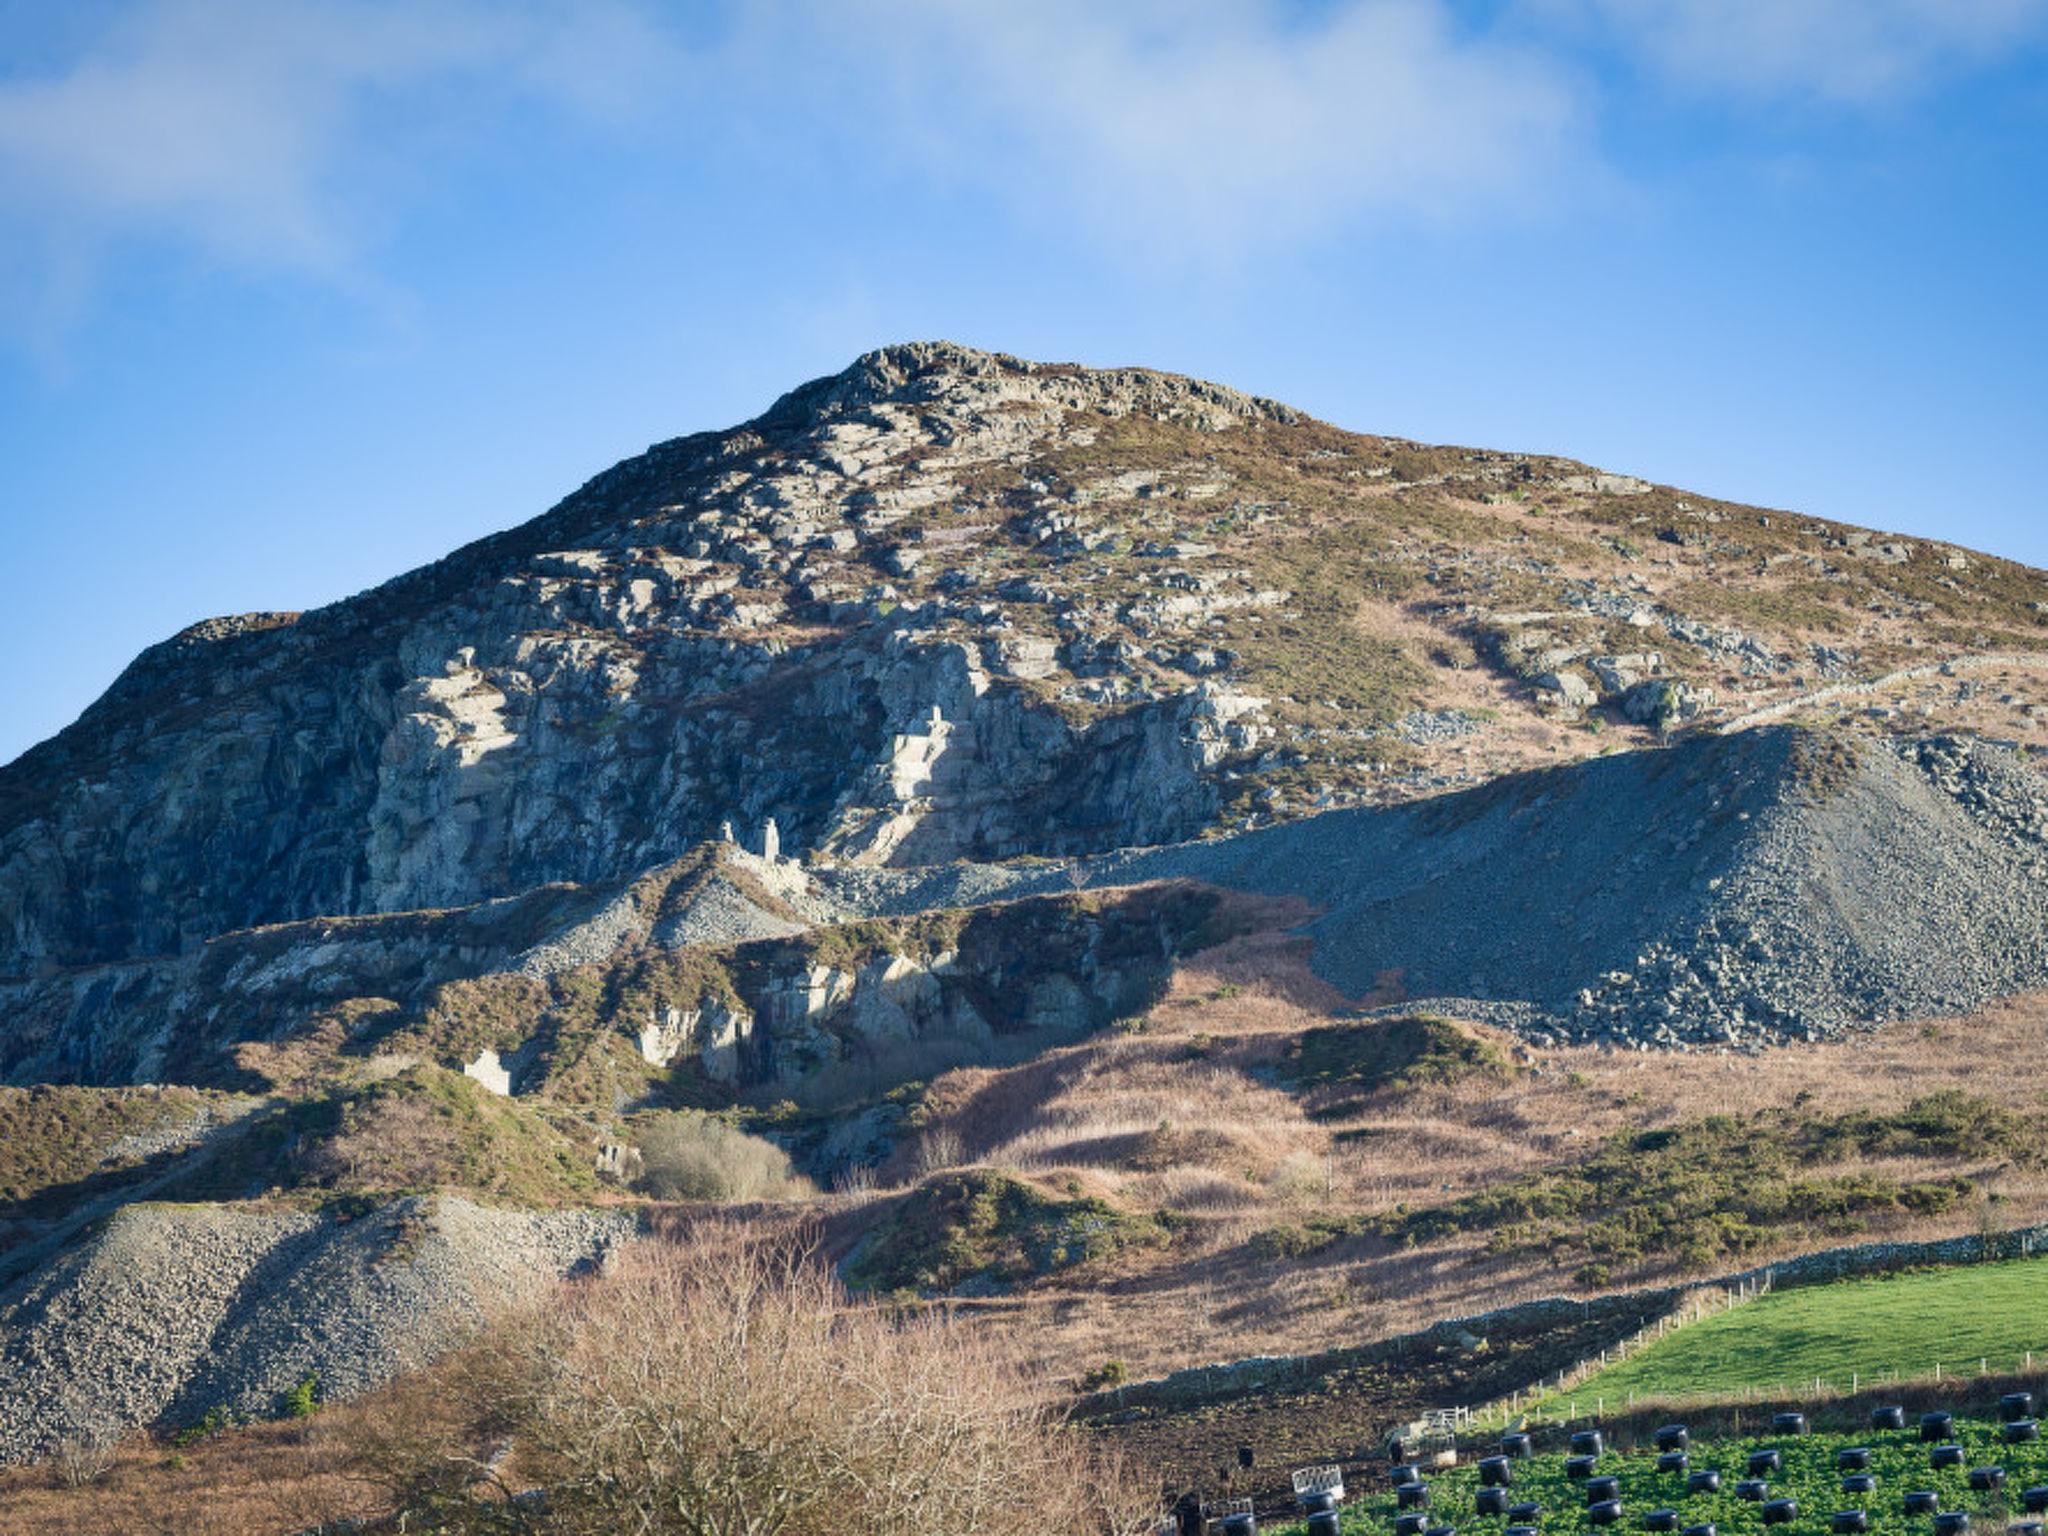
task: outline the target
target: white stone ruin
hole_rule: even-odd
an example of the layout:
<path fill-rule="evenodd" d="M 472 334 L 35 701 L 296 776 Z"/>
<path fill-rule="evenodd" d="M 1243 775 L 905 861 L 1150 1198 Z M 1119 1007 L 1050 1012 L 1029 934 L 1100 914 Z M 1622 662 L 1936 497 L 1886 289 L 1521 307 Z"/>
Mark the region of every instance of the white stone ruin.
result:
<path fill-rule="evenodd" d="M 498 1052 L 493 1049 L 483 1049 L 475 1060 L 463 1066 L 463 1074 L 478 1082 L 489 1091 L 504 1096 L 512 1095 L 512 1083 L 509 1069 L 502 1061 Z"/>

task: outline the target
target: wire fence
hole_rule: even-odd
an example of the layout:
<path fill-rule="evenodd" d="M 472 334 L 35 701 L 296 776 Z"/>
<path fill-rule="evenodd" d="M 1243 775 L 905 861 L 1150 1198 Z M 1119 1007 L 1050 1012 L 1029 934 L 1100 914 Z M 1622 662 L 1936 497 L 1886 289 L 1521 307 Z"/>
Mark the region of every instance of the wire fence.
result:
<path fill-rule="evenodd" d="M 1671 1392 L 1580 1395 L 1573 1390 L 1684 1326 L 1744 1304 L 1772 1291 L 1772 1273 L 1768 1272 L 1730 1288 L 1705 1288 L 1690 1295 L 1674 1310 L 1644 1324 L 1636 1332 L 1558 1372 L 1554 1378 L 1470 1409 L 1459 1422 L 1476 1430 L 1506 1426 L 1520 1421 L 1569 1423 L 1650 1402 L 1676 1407 L 1801 1399 L 1818 1402 L 1850 1397 L 1879 1386 L 1931 1385 L 1993 1375 L 2034 1373 L 2038 1354 L 2030 1348 L 2012 1356 L 1981 1355 L 1866 1373 L 1852 1369 L 1846 1378 L 1823 1376 Z M 2048 1365 L 2048 1350 L 2039 1357 Z"/>
<path fill-rule="evenodd" d="M 1599 1394 L 1550 1400 L 1549 1407 L 1560 1412 L 1559 1422 L 1569 1423 L 1581 1417 L 1599 1418 L 1612 1408 L 1633 1408 L 1639 1401 L 1675 1407 L 1785 1401 L 1796 1398 L 1816 1403 L 1851 1397 L 1863 1391 L 1885 1386 L 1921 1386 L 1995 1375 L 2031 1375 L 2036 1369 L 2037 1353 L 2029 1349 L 2016 1356 L 1982 1356 L 1962 1361 L 1939 1361 L 1914 1369 L 1898 1368 L 1872 1373 L 1850 1372 L 1846 1380 L 1821 1376 L 1732 1387 L 1640 1394 L 1633 1391 L 1614 1397 Z"/>
<path fill-rule="evenodd" d="M 1529 1389 L 1518 1390 L 1473 1409 L 1469 1418 L 1475 1429 L 1508 1424 L 1527 1416 L 1549 1411 L 1575 1387 L 1685 1325 L 1734 1308 L 1772 1289 L 1770 1272 L 1730 1287 L 1704 1287 L 1683 1298 L 1678 1306 L 1652 1320 L 1647 1318 L 1636 1332 L 1558 1372 L 1554 1378 Z"/>

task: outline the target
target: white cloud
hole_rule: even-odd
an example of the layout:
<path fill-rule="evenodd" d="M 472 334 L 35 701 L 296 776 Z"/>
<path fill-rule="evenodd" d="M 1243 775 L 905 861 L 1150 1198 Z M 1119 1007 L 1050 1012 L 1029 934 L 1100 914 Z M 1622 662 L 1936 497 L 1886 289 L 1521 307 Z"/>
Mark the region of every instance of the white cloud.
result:
<path fill-rule="evenodd" d="M 632 121 L 630 177 L 643 182 L 715 156 L 771 170 L 779 157 L 833 158 L 886 216 L 890 197 L 940 181 L 998 201 L 1023 222 L 1079 229 L 1142 264 L 1260 255 L 1366 228 L 1395 229 L 1548 205 L 1602 183 L 1588 55 L 1617 47 L 1689 91 L 1871 101 L 2001 57 L 2048 32 L 2048 0 L 1510 0 L 1503 26 L 1481 26 L 1448 0 L 867 0 L 114 0 L 108 22 L 67 59 L 0 71 L 0 308 L 20 331 L 89 304 L 97 260 L 131 245 L 375 289 L 374 251 L 395 220 L 496 145 L 507 107 L 550 109 L 553 124 Z"/>
<path fill-rule="evenodd" d="M 1549 17 L 1571 16 L 1651 63 L 1664 77 L 1690 91 L 1750 98 L 1817 98 L 1850 105 L 1878 105 L 1927 88 L 1946 77 L 1994 63 L 2048 35 L 2048 0 L 1536 0 L 1533 10 Z"/>
<path fill-rule="evenodd" d="M 553 0 L 514 8 L 457 0 L 329 0 L 284 4 L 273 0 L 141 0 L 124 8 L 83 54 L 57 71 L 0 78 L 0 216 L 39 237 L 48 265 L 42 287 L 77 287 L 76 267 L 93 249 L 122 238 L 168 238 L 207 256 L 263 267 L 338 274 L 357 259 L 364 232 L 347 190 L 367 113 L 454 77 L 483 81 L 494 91 L 555 104 L 584 115 L 613 116 L 645 87 L 660 50 L 658 37 L 630 5 Z"/>
<path fill-rule="evenodd" d="M 0 270 L 8 309 L 49 312 L 51 292 L 88 293 L 93 256 L 140 240 L 252 267 L 375 286 L 365 258 L 394 216 L 450 169 L 390 139 L 415 104 L 439 100 L 490 151 L 491 120 L 477 102 L 536 99 L 584 120 L 641 115 L 636 174 L 662 175 L 657 138 L 680 160 L 740 152 L 770 164 L 797 145 L 852 147 L 856 174 L 935 176 L 999 195 L 1026 218 L 1076 225 L 1150 260 L 1274 248 L 1368 213 L 1403 220 L 1444 218 L 1522 195 L 1570 156 L 1580 117 L 1554 63 L 1457 27 L 1447 0 L 1343 0 L 1315 19 L 1278 0 L 737 0 L 721 8 L 619 0 L 121 0 L 112 23 L 64 68 L 0 79 L 0 236 L 12 223 L 43 253 L 43 284 Z"/>
<path fill-rule="evenodd" d="M 1080 219 L 1146 255 L 1273 246 L 1332 229 L 1362 214 L 1433 221 L 1525 195 L 1576 156 L 1581 116 L 1556 62 L 1458 27 L 1442 0 L 1351 0 L 1313 18 L 1273 0 L 1034 0 L 842 0 L 837 5 L 787 5 L 754 16 L 755 40 L 786 62 L 797 49 L 891 127 L 884 146 L 911 150 L 926 167 L 1006 193 L 1035 217 Z"/>

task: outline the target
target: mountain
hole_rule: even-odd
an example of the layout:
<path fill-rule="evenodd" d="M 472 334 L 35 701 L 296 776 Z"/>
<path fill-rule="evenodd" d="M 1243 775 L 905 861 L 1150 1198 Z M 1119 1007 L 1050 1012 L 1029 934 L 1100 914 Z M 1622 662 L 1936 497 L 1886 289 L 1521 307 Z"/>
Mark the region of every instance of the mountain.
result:
<path fill-rule="evenodd" d="M 842 1190 L 823 1239 L 860 1285 L 985 1298 L 1061 1290 L 1058 1325 L 1019 1312 L 1028 1347 L 1050 1361 L 1106 1347 L 1100 1306 L 1143 1333 L 1125 1354 L 1158 1369 L 1208 1353 L 1302 1350 L 1336 1317 L 1368 1337 L 1547 1287 L 1594 1291 L 1839 1238 L 1841 1224 L 1969 1223 L 1971 1198 L 2048 1210 L 2048 1192 L 1993 1165 L 2039 1157 L 2019 1114 L 2048 966 L 2048 578 L 1994 556 L 1694 495 L 1556 458 L 1355 435 L 1229 388 L 1139 369 L 1097 371 L 921 342 L 878 350 L 732 430 L 673 439 L 606 471 L 540 517 L 324 610 L 208 620 L 146 651 L 72 727 L 0 770 L 0 1218 L 0 1454 L 38 1453 L 84 1422 L 164 1422 L 218 1401 L 257 1414 L 307 1372 L 361 1390 L 486 1301 L 507 1253 L 548 1274 L 589 1263 L 657 1210 L 637 1174 L 654 1127 L 710 1110 L 735 1164 L 774 1154 Z M 1700 1236 L 1669 1231 L 1589 1173 L 1544 1244 L 1466 1201 L 1610 1157 L 1605 1140 L 1649 1122 L 1685 1200 L 1718 1190 Z M 1698 1110 L 1741 1077 L 1769 1158 L 1740 1164 Z M 1372 1282 L 1310 1307 L 1329 1248 Z M 129 1338 L 155 1338 L 149 1367 L 92 1390 Z M 1397 1311 L 1419 1265 L 1431 1267 L 1435 1314 Z M 2017 1064 L 1982 1085 L 1970 1040 Z M 1841 1201 L 1822 1222 L 1803 1193 L 1833 1178 Z M 1843 1168 L 1871 1147 L 1893 1161 L 1857 1184 Z M 1219 1273 L 1244 1307 L 1197 1306 Z"/>
<path fill-rule="evenodd" d="M 119 967 L 190 965 L 221 935 L 275 924 L 536 900 L 552 884 L 602 885 L 677 861 L 727 827 L 753 847 L 772 818 L 784 853 L 827 864 L 927 865 L 1166 843 L 1347 804 L 1384 804 L 1850 693 L 1897 672 L 1944 666 L 1964 679 L 1939 702 L 1942 718 L 2038 746 L 2041 708 L 2011 690 L 2048 648 L 2048 607 L 2039 573 L 1985 556 L 1707 500 L 1552 458 L 1436 448 L 1339 432 L 1278 404 L 1165 374 L 1039 365 L 940 343 L 889 347 L 790 394 L 742 428 L 669 441 L 600 475 L 542 517 L 326 610 L 207 621 L 144 653 L 76 724 L 0 772 L 0 975 L 108 990 L 137 984 Z M 153 1075 L 162 1054 L 7 1043 L 10 1072 L 100 1080 Z"/>

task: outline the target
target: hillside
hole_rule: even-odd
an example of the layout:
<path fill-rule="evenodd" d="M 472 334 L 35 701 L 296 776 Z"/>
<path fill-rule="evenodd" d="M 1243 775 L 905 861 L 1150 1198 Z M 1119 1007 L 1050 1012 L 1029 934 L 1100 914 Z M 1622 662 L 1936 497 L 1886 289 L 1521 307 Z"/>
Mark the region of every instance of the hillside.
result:
<path fill-rule="evenodd" d="M 175 1431 L 214 1410 L 262 1418 L 311 1371 L 338 1397 L 368 1393 L 544 1280 L 589 1270 L 635 1233 L 680 1244 L 712 1207 L 751 1230 L 800 1231 L 859 1293 L 975 1323 L 1060 1403 L 1127 1376 L 1374 1341 L 1518 1301 L 1673 1287 L 1849 1240 L 1941 1237 L 2048 1219 L 2040 1032 L 2048 983 L 2047 579 L 1995 557 L 1713 500 L 1558 459 L 1357 436 L 1217 385 L 916 344 L 877 351 L 729 431 L 675 439 L 603 473 L 544 515 L 326 610 L 207 621 L 147 651 L 75 725 L 0 772 L 0 1458 L 39 1454 L 112 1426 Z M 1560 1365 L 1564 1339 L 1502 1335 L 1491 1357 L 1366 1359 L 1348 1389 L 1358 1419 L 1524 1386 Z M 1227 1416 L 1146 1429 L 1191 1478 L 1233 1430 Z M 1623 1319 L 1587 1309 L 1573 1340 L 1604 1348 Z"/>
<path fill-rule="evenodd" d="M 1225 388 L 1138 370 L 1099 373 L 920 343 L 883 350 L 789 395 L 744 427 L 669 441 L 598 476 L 545 515 L 328 609 L 207 621 L 146 652 L 74 726 L 0 771 L 0 923 L 7 973 L 174 955 L 228 930 L 296 920 L 467 905 L 563 880 L 588 884 L 674 861 L 730 823 L 749 840 L 774 816 L 786 851 L 897 866 L 1152 844 L 1325 805 L 1412 797 L 1521 766 L 1572 759 L 1931 663 L 2036 658 L 2048 644 L 2039 574 L 1995 558 L 1722 503 L 1540 456 L 1439 448 L 1345 433 Z M 2026 668 L 1996 666 L 1857 705 L 1918 725 L 1930 714 L 2039 742 Z"/>

